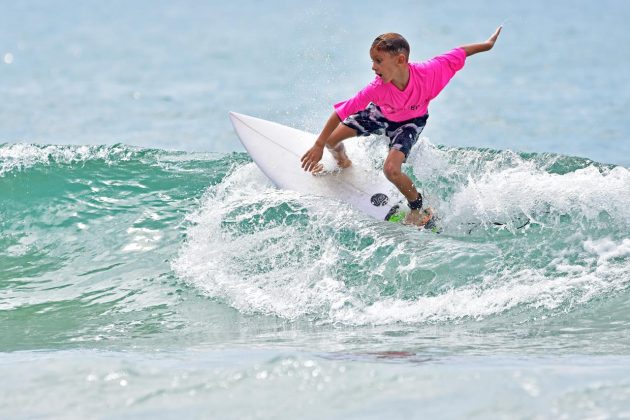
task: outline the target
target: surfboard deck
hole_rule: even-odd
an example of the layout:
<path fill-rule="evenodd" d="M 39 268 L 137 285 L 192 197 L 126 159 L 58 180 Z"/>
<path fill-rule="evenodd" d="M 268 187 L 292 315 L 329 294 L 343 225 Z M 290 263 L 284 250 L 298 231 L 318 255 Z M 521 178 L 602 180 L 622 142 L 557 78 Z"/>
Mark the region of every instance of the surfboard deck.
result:
<path fill-rule="evenodd" d="M 234 112 L 229 112 L 230 119 L 241 142 L 255 163 L 276 187 L 334 199 L 348 204 L 360 211 L 379 220 L 402 223 L 404 216 L 409 210 L 401 193 L 385 177 L 382 172 L 354 165 L 350 167 L 321 176 L 316 176 L 302 169 L 300 159 L 316 140 L 317 135 L 262 119 Z M 329 153 L 325 153 L 323 161 L 326 166 L 336 166 Z M 438 229 L 434 221 L 428 228 L 432 230 Z"/>

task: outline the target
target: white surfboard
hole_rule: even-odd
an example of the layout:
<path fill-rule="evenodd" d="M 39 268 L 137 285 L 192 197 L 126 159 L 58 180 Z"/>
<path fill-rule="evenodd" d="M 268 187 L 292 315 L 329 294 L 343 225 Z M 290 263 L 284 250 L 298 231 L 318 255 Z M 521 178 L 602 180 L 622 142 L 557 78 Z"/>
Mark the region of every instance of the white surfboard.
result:
<path fill-rule="evenodd" d="M 364 168 L 354 165 L 348 168 L 322 176 L 314 176 L 302 169 L 300 159 L 315 141 L 316 135 L 276 123 L 230 111 L 230 118 L 241 142 L 254 161 L 265 175 L 279 188 L 292 190 L 302 193 L 325 197 L 348 203 L 358 210 L 377 219 L 385 220 L 392 207 L 398 205 L 403 198 L 402 194 L 386 179 L 382 172 L 369 168 Z M 329 155 L 325 159 L 333 159 Z"/>

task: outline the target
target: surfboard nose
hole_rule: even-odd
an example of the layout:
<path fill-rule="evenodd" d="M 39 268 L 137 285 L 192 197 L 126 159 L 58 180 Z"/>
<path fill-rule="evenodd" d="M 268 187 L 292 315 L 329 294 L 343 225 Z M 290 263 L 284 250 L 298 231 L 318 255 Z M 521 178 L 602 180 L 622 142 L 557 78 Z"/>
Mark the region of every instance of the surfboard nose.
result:
<path fill-rule="evenodd" d="M 239 125 L 243 124 L 245 115 L 236 112 L 230 111 L 228 113 L 231 122 L 236 130 Z"/>
<path fill-rule="evenodd" d="M 248 117 L 247 115 L 240 113 L 232 111 L 229 111 L 228 113 L 230 117 L 231 118 L 235 118 L 240 119 Z"/>
<path fill-rule="evenodd" d="M 255 118 L 244 114 L 235 112 L 233 111 L 229 111 L 228 114 L 232 123 L 235 127 L 237 123 L 243 124 L 247 124 L 247 122 L 251 122 L 255 120 Z"/>
<path fill-rule="evenodd" d="M 279 126 L 279 124 L 264 120 L 259 118 L 244 114 L 235 112 L 230 110 L 228 113 L 231 121 L 234 126 L 240 125 L 244 125 L 250 128 L 250 129 L 255 126 L 257 127 L 261 125 L 272 126 Z"/>

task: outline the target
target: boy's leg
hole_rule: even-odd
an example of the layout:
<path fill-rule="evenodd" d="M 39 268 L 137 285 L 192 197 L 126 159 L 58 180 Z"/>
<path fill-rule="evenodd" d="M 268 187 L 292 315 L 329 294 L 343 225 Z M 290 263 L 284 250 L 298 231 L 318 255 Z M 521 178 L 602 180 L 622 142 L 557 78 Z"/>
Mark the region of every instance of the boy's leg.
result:
<path fill-rule="evenodd" d="M 320 162 L 323 156 L 323 151 L 324 147 L 318 143 L 328 130 L 330 133 L 325 139 L 324 143 L 326 147 L 333 156 L 341 168 L 348 168 L 352 163 L 348 158 L 345 152 L 345 148 L 342 142 L 343 140 L 356 135 L 356 130 L 339 123 L 335 126 L 330 127 L 331 119 L 313 147 L 306 152 L 301 158 L 302 168 L 306 171 L 310 172 L 314 175 L 321 174 L 324 165 Z"/>
<path fill-rule="evenodd" d="M 409 201 L 415 201 L 418 197 L 418 193 L 413 183 L 409 177 L 401 171 L 401 167 L 406 158 L 404 153 L 395 149 L 390 149 L 389 153 L 385 161 L 383 170 L 386 177 L 390 182 L 392 182 L 405 197 Z"/>
<path fill-rule="evenodd" d="M 356 113 L 349 116 L 337 126 L 327 140 L 327 144 L 333 156 L 337 161 L 340 167 L 344 168 L 350 166 L 351 162 L 347 156 L 342 141 L 350 137 L 365 136 L 376 133 L 383 133 L 387 125 L 387 121 L 379 109 L 374 103 L 370 103 L 366 108 Z"/>
<path fill-rule="evenodd" d="M 391 148 L 384 164 L 384 172 L 387 179 L 394 184 L 410 203 L 422 198 L 420 194 L 417 190 L 411 179 L 401 171 L 401 167 L 406 158 L 404 153 L 399 150 Z M 411 224 L 419 226 L 423 226 L 431 219 L 432 215 L 421 211 L 421 209 L 414 209 L 406 216 L 405 223 Z"/>
<path fill-rule="evenodd" d="M 333 131 L 327 140 L 326 145 L 327 148 L 337 162 L 338 166 L 341 168 L 349 168 L 352 164 L 346 153 L 345 148 L 342 142 L 346 139 L 353 137 L 356 137 L 357 131 L 345 125 L 340 123 Z M 321 162 L 315 165 L 311 170 L 313 175 L 320 175 L 322 172 L 324 167 Z"/>
<path fill-rule="evenodd" d="M 348 168 L 352 163 L 345 152 L 345 148 L 343 144 L 343 140 L 357 136 L 357 130 L 340 123 L 335 129 L 328 139 L 327 143 L 328 149 L 336 160 L 338 164 L 341 168 Z"/>

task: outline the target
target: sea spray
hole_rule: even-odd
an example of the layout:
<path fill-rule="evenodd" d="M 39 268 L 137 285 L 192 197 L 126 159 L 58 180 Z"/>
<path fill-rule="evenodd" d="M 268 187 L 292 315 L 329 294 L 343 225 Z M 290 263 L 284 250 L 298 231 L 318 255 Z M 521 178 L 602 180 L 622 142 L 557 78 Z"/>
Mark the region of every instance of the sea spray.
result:
<path fill-rule="evenodd" d="M 173 265 L 176 272 L 196 287 L 242 311 L 275 315 L 291 319 L 305 317 L 325 323 L 366 324 L 441 322 L 465 318 L 480 319 L 528 308 L 531 317 L 564 312 L 593 299 L 626 290 L 628 261 L 624 243 L 630 219 L 628 211 L 630 175 L 626 168 L 595 164 L 588 161 L 550 155 L 521 155 L 508 151 L 437 148 L 424 139 L 408 170 L 431 199 L 431 203 L 441 214 L 445 233 L 436 236 L 370 219 L 343 204 L 273 188 L 253 164 L 237 168 L 217 186 L 209 188 L 188 232 L 188 240 Z M 599 241 L 609 241 L 618 256 L 612 263 L 602 262 L 599 248 L 587 245 Z M 359 146 L 352 157 L 364 159 Z"/>

